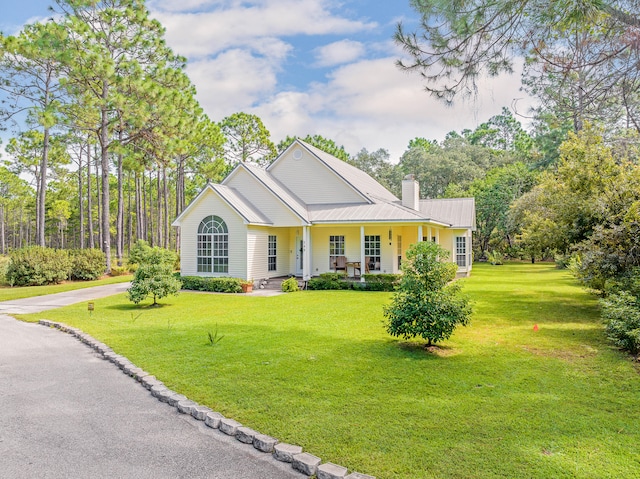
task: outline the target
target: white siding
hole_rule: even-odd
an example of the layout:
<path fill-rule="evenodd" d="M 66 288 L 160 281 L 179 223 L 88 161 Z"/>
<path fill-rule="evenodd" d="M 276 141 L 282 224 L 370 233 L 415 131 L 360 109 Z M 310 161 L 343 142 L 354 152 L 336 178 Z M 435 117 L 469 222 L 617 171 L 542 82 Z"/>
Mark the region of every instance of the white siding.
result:
<path fill-rule="evenodd" d="M 245 198 L 265 215 L 274 225 L 281 226 L 297 226 L 301 224 L 302 220 L 269 191 L 266 187 L 248 172 L 243 169 L 238 169 L 225 185 L 234 188 L 242 194 Z"/>
<path fill-rule="evenodd" d="M 247 235 L 247 252 L 249 279 L 262 279 L 288 275 L 290 273 L 289 262 L 289 229 L 284 229 L 257 227 L 249 227 Z M 268 239 L 269 235 L 276 235 L 276 271 L 268 271 Z"/>
<path fill-rule="evenodd" d="M 212 191 L 208 191 L 202 195 L 192 207 L 188 214 L 183 219 L 181 229 L 181 274 L 185 276 L 193 275 L 202 276 L 229 276 L 243 278 L 247 277 L 246 237 L 247 233 L 244 223 L 240 216 Z M 202 220 L 209 215 L 217 215 L 225 221 L 229 232 L 229 273 L 197 273 L 197 231 Z"/>
<path fill-rule="evenodd" d="M 273 176 L 285 185 L 306 204 L 360 203 L 365 202 L 365 200 L 332 171 L 317 159 L 302 149 L 303 155 L 299 160 L 293 159 L 293 150 L 279 159 L 269 171 Z"/>

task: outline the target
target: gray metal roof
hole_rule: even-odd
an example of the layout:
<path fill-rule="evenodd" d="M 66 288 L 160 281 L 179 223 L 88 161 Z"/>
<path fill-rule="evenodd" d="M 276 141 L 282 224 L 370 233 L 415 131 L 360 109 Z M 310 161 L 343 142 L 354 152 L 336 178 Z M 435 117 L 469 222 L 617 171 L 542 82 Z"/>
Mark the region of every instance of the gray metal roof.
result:
<path fill-rule="evenodd" d="M 388 201 L 399 201 L 396 197 L 367 173 L 333 156 L 299 139 L 297 141 L 306 148 L 345 181 L 368 199 L 374 201 L 370 196 L 376 196 Z"/>
<path fill-rule="evenodd" d="M 425 217 L 421 212 L 407 208 L 396 202 L 380 202 L 371 204 L 335 204 L 309 205 L 308 209 L 312 224 L 323 223 L 346 223 L 369 222 L 377 222 L 386 223 L 391 222 L 398 223 L 407 222 L 411 223 L 415 222 L 422 223 L 429 222 L 430 218 Z M 445 226 L 450 225 L 439 222 Z"/>
<path fill-rule="evenodd" d="M 273 225 L 272 221 L 263 214 L 257 209 L 243 196 L 235 189 L 224 185 L 216 184 L 209 184 L 208 186 L 227 202 L 231 207 L 237 211 L 240 216 L 248 223 L 250 224 Z"/>
<path fill-rule="evenodd" d="M 455 228 L 467 228 L 476 229 L 475 198 L 452 198 L 450 199 L 424 199 L 419 201 L 419 208 L 421 213 L 426 216 L 451 225 Z"/>

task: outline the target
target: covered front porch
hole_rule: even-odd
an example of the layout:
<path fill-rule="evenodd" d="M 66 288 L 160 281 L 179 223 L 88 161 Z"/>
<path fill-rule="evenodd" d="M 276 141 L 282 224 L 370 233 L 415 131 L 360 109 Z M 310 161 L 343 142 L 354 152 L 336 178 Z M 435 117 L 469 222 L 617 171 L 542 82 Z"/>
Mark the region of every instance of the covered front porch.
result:
<path fill-rule="evenodd" d="M 343 271 L 350 277 L 364 281 L 363 274 L 399 273 L 407 247 L 419 241 L 434 241 L 452 253 L 452 260 L 458 263 L 460 272 L 467 273 L 470 269 L 470 242 L 465 231 L 456 232 L 436 224 L 398 224 L 332 225 L 328 224 L 307 226 L 291 229 L 290 234 L 289 262 L 291 266 L 287 274 L 299 276 L 306 281 L 312 277 L 326 272 Z"/>

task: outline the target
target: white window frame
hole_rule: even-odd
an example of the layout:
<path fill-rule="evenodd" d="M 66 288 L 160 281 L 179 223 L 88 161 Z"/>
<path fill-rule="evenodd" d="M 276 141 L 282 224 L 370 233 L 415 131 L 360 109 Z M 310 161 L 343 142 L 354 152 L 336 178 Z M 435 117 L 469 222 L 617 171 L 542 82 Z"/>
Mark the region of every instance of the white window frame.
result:
<path fill-rule="evenodd" d="M 277 271 L 277 235 L 268 235 L 268 272 Z"/>
<path fill-rule="evenodd" d="M 455 236 L 456 258 L 456 263 L 459 267 L 463 268 L 467 267 L 467 236 Z"/>
<path fill-rule="evenodd" d="M 197 273 L 228 273 L 229 261 L 229 248 L 228 229 L 226 224 L 222 218 L 214 215 L 211 215 L 204 218 L 201 222 L 198 228 L 197 239 Z"/>
<path fill-rule="evenodd" d="M 364 256 L 369 258 L 369 263 L 368 267 L 369 271 L 381 271 L 381 235 L 364 235 Z"/>

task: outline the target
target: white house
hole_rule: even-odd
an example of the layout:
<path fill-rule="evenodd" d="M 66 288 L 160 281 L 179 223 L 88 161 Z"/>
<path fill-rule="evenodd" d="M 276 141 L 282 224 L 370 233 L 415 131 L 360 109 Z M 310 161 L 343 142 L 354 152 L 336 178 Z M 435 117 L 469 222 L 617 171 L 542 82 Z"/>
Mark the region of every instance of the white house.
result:
<path fill-rule="evenodd" d="M 359 273 L 398 273 L 407 248 L 418 241 L 434 241 L 451 252 L 451 260 L 457 263 L 459 275 L 469 275 L 472 268 L 471 248 L 472 232 L 475 228 L 475 204 L 473 198 L 419 200 L 419 184 L 410 176 L 403 181 L 401 201 L 369 175 L 355 167 L 300 140 L 296 141 L 266 168 L 241 163 L 219 184 L 208 184 L 172 224 L 181 228 L 181 275 L 226 276 L 257 280 L 290 275 L 299 276 L 306 280 L 321 273 L 344 269 L 349 276 L 363 276 Z"/>

